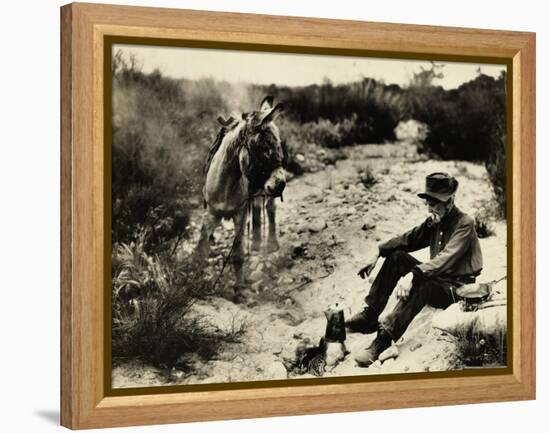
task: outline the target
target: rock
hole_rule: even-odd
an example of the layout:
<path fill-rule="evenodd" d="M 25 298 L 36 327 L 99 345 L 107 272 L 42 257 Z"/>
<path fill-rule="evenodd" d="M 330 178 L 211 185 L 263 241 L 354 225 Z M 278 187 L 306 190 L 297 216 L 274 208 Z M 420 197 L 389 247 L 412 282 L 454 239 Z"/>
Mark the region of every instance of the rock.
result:
<path fill-rule="evenodd" d="M 278 280 L 278 284 L 283 285 L 287 285 L 292 284 L 294 280 L 291 277 L 287 276 L 281 276 Z"/>
<path fill-rule="evenodd" d="M 474 326 L 474 331 L 484 335 L 500 336 L 507 333 L 507 325 L 506 321 L 507 317 L 506 306 L 497 306 L 478 310 L 476 313 L 478 315 L 478 319 Z"/>
<path fill-rule="evenodd" d="M 437 329 L 456 336 L 460 333 L 465 332 L 471 328 L 477 319 L 475 313 L 475 312 L 463 312 L 460 303 L 454 303 L 445 310 L 434 315 L 432 319 L 432 326 Z"/>
<path fill-rule="evenodd" d="M 263 281 L 264 280 L 259 280 L 251 284 L 251 288 L 254 293 L 256 295 L 260 293 L 262 289 Z"/>
<path fill-rule="evenodd" d="M 260 270 L 256 270 L 251 273 L 249 278 L 252 283 L 255 283 L 263 280 L 266 276 L 266 274 Z"/>
<path fill-rule="evenodd" d="M 302 353 L 308 348 L 314 347 L 318 344 L 312 340 L 313 339 L 306 335 L 305 336 L 302 332 L 295 335 L 300 337 L 298 338 L 294 337 L 292 340 L 288 341 L 283 348 L 279 358 L 287 361 L 289 365 L 297 363 L 297 356 Z"/>
<path fill-rule="evenodd" d="M 383 365 L 385 369 L 390 369 L 394 366 L 395 362 L 395 360 L 394 358 L 390 358 L 384 361 L 383 360 Z"/>
<path fill-rule="evenodd" d="M 344 242 L 344 241 L 339 238 L 338 238 L 333 234 L 327 243 L 327 246 L 332 247 L 340 244 Z"/>
<path fill-rule="evenodd" d="M 249 267 L 252 269 L 256 269 L 260 262 L 260 257 L 257 255 L 251 255 L 249 259 Z"/>
<path fill-rule="evenodd" d="M 333 195 L 326 197 L 325 202 L 327 206 L 337 206 L 341 204 L 341 200 Z"/>
<path fill-rule="evenodd" d="M 263 378 L 267 380 L 287 379 L 288 374 L 287 370 L 283 364 L 283 363 L 279 361 L 275 361 L 269 365 L 264 369 L 264 374 Z"/>
<path fill-rule="evenodd" d="M 376 229 L 376 224 L 370 223 L 364 223 L 362 227 L 360 228 L 364 231 L 373 230 L 375 227 Z"/>
<path fill-rule="evenodd" d="M 346 348 L 343 342 L 327 342 L 326 359 L 326 366 L 335 366 L 339 362 L 344 360 L 346 352 Z"/>
<path fill-rule="evenodd" d="M 293 305 L 293 303 L 292 299 L 288 298 L 286 300 L 285 298 L 284 305 L 288 307 L 289 307 Z"/>
<path fill-rule="evenodd" d="M 297 162 L 301 163 L 305 162 L 305 156 L 303 154 L 299 153 L 297 153 L 294 158 Z"/>
<path fill-rule="evenodd" d="M 410 351 L 413 352 L 417 350 L 422 347 L 422 343 L 418 343 L 416 344 L 411 347 L 410 346 Z"/>
<path fill-rule="evenodd" d="M 432 321 L 432 326 L 443 331 L 456 336 L 465 334 L 471 331 L 482 334 L 499 337 L 507 332 L 507 324 L 506 305 L 499 305 L 483 308 L 483 304 L 480 305 L 480 309 L 476 311 L 463 311 L 461 302 L 450 305 L 446 310 L 435 315 Z"/>
<path fill-rule="evenodd" d="M 307 197 L 307 201 L 310 201 L 316 203 L 322 202 L 324 197 L 321 194 L 317 193 L 312 193 Z M 306 208 L 309 208 L 310 206 L 309 202 L 306 206 Z"/>
<path fill-rule="evenodd" d="M 348 187 L 348 192 L 353 193 L 357 193 L 361 190 L 356 186 L 358 185 L 353 184 L 349 184 Z"/>
<path fill-rule="evenodd" d="M 306 244 L 301 243 L 293 245 L 291 252 L 291 257 L 293 260 L 302 257 L 306 257 L 308 254 L 308 249 Z"/>
<path fill-rule="evenodd" d="M 172 368 L 170 373 L 173 378 L 177 379 L 181 379 L 184 377 L 184 373 L 183 371 L 178 369 Z"/>
<path fill-rule="evenodd" d="M 327 224 L 325 220 L 321 218 L 315 218 L 308 226 L 308 230 L 312 233 L 316 233 L 320 232 L 326 228 Z"/>
<path fill-rule="evenodd" d="M 382 363 L 390 359 L 394 359 L 398 357 L 399 353 L 398 348 L 393 345 L 380 354 L 379 359 Z"/>

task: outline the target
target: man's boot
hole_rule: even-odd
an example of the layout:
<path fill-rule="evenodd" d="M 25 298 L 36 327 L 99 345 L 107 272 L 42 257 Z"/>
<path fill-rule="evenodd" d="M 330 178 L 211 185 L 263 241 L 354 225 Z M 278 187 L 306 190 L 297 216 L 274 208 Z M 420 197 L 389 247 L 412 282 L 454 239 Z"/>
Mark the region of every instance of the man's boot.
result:
<path fill-rule="evenodd" d="M 367 306 L 362 311 L 356 314 L 346 321 L 345 324 L 346 327 L 349 331 L 367 334 L 375 332 L 378 328 L 378 315 L 373 312 L 372 309 Z"/>
<path fill-rule="evenodd" d="M 392 343 L 392 339 L 388 332 L 383 329 L 379 329 L 376 337 L 369 347 L 360 354 L 355 359 L 359 367 L 367 368 L 378 359 L 379 355 L 389 347 L 390 347 Z"/>

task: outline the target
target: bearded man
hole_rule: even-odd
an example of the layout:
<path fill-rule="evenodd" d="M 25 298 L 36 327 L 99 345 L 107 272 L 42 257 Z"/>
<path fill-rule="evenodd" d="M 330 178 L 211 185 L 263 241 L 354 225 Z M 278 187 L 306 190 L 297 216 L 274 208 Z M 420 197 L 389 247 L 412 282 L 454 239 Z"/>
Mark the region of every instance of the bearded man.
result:
<path fill-rule="evenodd" d="M 370 333 L 378 332 L 371 345 L 354 358 L 360 367 L 367 367 L 377 360 L 378 356 L 394 342 L 400 339 L 413 319 L 425 305 L 443 309 L 456 302 L 455 289 L 464 284 L 473 283 L 482 270 L 482 255 L 473 218 L 460 210 L 455 204 L 455 196 L 458 186 L 458 180 L 446 173 L 432 173 L 426 177 L 425 190 L 417 195 L 425 201 L 430 215 L 424 222 L 405 233 L 379 245 L 378 252 L 357 274 L 362 278 L 369 276 L 381 257 L 386 259 L 373 282 L 366 298 L 364 309 L 346 322 L 346 326 L 350 332 Z M 379 322 L 379 317 L 395 289 L 398 301 L 392 312 Z M 423 263 L 408 253 L 430 247 L 430 260 Z"/>

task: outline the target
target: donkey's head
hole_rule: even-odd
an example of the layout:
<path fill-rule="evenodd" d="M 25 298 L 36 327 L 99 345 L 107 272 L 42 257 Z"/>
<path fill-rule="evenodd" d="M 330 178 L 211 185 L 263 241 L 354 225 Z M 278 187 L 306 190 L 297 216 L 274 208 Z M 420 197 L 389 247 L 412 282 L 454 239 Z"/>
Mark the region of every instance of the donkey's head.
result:
<path fill-rule="evenodd" d="M 280 103 L 273 107 L 273 96 L 266 96 L 262 101 L 258 111 L 243 113 L 242 118 L 246 124 L 244 130 L 244 141 L 243 152 L 238 155 L 242 173 L 246 176 L 249 182 L 251 192 L 255 193 L 263 188 L 267 194 L 273 197 L 281 197 L 286 184 L 283 166 L 285 165 L 286 152 L 280 138 L 278 129 L 274 122 L 283 110 L 283 104 Z"/>

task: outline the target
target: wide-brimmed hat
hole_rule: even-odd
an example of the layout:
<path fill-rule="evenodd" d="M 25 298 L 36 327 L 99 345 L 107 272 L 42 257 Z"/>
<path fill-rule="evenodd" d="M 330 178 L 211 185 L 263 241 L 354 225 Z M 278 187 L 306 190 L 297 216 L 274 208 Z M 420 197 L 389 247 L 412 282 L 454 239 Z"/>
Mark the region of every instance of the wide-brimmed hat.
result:
<path fill-rule="evenodd" d="M 456 191 L 458 187 L 458 181 L 453 177 L 446 173 L 440 172 L 430 174 L 426 178 L 425 191 L 417 194 L 419 197 L 424 199 L 429 198 L 434 198 L 443 202 L 448 200 Z"/>

